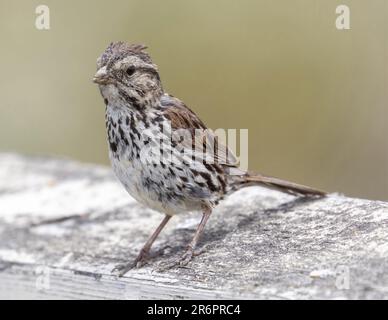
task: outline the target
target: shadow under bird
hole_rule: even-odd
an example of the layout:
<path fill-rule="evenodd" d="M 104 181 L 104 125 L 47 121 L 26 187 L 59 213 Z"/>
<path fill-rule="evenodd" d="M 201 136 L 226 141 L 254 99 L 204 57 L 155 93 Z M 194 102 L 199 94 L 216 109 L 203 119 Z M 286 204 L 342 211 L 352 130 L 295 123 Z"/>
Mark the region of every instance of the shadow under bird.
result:
<path fill-rule="evenodd" d="M 244 187 L 256 185 L 272 188 L 288 193 L 304 196 L 321 197 L 326 193 L 309 187 L 240 169 L 236 158 L 230 150 L 218 140 L 212 131 L 183 102 L 164 91 L 157 68 L 143 45 L 115 42 L 110 44 L 97 60 L 97 71 L 93 80 L 98 85 L 106 106 L 106 113 L 105 117 L 109 148 L 109 155 L 114 173 L 130 195 L 145 206 L 165 214 L 165 217 L 141 250 L 135 261 L 115 267 L 121 276 L 134 267 L 139 267 L 144 264 L 153 243 L 171 217 L 177 214 L 193 211 L 202 211 L 202 218 L 194 235 L 185 252 L 174 265 L 185 265 L 192 259 L 196 245 L 215 206 L 226 196 Z M 191 139 L 175 139 L 170 137 L 182 136 L 182 132 Z"/>

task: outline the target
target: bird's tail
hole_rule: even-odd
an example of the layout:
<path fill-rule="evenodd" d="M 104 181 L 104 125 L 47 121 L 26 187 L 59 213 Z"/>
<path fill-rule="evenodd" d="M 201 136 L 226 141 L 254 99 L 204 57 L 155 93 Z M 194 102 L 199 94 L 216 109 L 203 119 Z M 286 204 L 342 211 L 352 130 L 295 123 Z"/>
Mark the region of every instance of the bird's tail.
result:
<path fill-rule="evenodd" d="M 319 190 L 306 186 L 272 177 L 266 176 L 252 172 L 248 172 L 244 175 L 239 177 L 232 182 L 231 187 L 232 185 L 231 191 L 235 191 L 244 187 L 256 185 L 266 187 L 290 194 L 314 197 L 324 197 L 327 193 L 323 191 Z"/>

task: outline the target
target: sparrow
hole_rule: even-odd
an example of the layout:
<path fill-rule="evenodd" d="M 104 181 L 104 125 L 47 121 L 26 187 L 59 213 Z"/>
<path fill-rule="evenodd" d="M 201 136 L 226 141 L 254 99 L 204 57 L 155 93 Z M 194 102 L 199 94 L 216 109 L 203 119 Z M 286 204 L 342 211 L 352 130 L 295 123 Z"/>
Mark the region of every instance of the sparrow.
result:
<path fill-rule="evenodd" d="M 191 109 L 180 100 L 164 91 L 157 66 L 153 62 L 144 45 L 138 44 L 129 44 L 120 41 L 111 43 L 97 60 L 97 71 L 93 79 L 98 85 L 106 106 L 105 119 L 110 160 L 114 173 L 129 194 L 139 202 L 147 207 L 164 214 L 164 218 L 145 244 L 135 260 L 129 263 L 117 266 L 114 270 L 121 276 L 134 267 L 140 267 L 145 264 L 152 244 L 173 215 L 194 211 L 202 211 L 202 217 L 192 239 L 183 255 L 176 262 L 177 267 L 187 265 L 194 256 L 197 243 L 213 210 L 223 198 L 242 188 L 254 185 L 263 186 L 296 195 L 308 197 L 323 197 L 326 193 L 316 189 L 239 168 L 239 162 L 236 157 L 218 138 Z"/>

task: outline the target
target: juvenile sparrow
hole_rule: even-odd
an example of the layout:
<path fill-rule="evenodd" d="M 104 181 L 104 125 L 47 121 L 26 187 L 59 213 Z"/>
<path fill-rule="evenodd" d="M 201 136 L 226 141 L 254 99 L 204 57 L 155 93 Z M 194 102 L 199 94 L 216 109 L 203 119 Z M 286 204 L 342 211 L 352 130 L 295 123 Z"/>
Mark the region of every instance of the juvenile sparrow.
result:
<path fill-rule="evenodd" d="M 109 149 L 109 155 L 114 173 L 130 195 L 143 204 L 150 208 L 165 214 L 164 218 L 142 249 L 134 262 L 118 267 L 120 277 L 133 267 L 138 267 L 144 264 L 153 242 L 173 215 L 193 211 L 202 211 L 203 215 L 193 238 L 182 257 L 178 261 L 179 266 L 187 264 L 193 256 L 195 247 L 214 208 L 224 196 L 246 186 L 258 185 L 277 189 L 284 192 L 305 196 L 325 196 L 324 192 L 304 186 L 240 169 L 236 158 L 225 145 L 218 143 L 217 137 L 205 125 L 182 101 L 164 92 L 157 67 L 145 51 L 146 46 L 134 44 L 130 45 L 123 42 L 116 42 L 110 44 L 97 60 L 97 71 L 93 80 L 98 85 L 106 106 L 106 114 L 105 118 Z"/>

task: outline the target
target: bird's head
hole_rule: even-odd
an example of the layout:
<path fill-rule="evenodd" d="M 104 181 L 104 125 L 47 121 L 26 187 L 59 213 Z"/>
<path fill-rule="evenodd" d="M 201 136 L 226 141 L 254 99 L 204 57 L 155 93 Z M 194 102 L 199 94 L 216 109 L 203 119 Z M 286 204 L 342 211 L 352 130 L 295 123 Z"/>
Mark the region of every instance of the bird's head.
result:
<path fill-rule="evenodd" d="M 151 58 L 148 53 L 144 51 L 147 48 L 143 45 L 134 44 L 130 45 L 123 42 L 112 42 L 97 60 L 97 71 L 92 81 L 99 85 L 101 93 L 107 103 L 114 105 L 135 105 L 140 106 L 151 103 L 153 99 L 159 98 L 163 93 L 162 87 L 157 66 L 153 64 Z"/>

